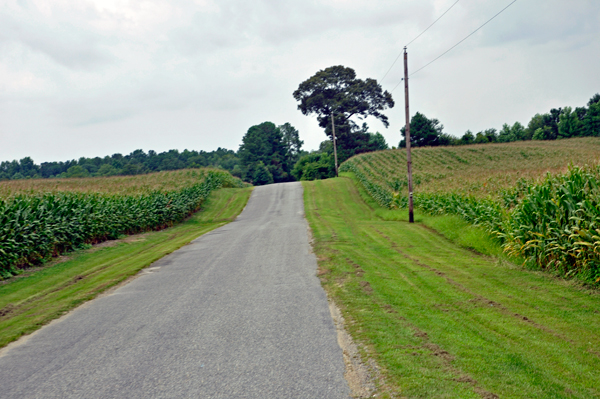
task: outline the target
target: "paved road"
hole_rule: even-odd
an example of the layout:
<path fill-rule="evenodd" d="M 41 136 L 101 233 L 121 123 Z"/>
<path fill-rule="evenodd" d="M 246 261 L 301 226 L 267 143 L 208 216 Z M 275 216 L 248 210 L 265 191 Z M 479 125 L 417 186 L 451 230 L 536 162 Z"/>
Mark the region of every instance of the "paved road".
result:
<path fill-rule="evenodd" d="M 246 208 L 236 221 L 205 235 L 153 265 L 153 269 L 112 293 L 83 306 L 61 320 L 42 329 L 24 343 L 3 352 L 0 358 L 0 398 L 278 398 L 348 398 L 349 392 L 345 379 L 342 354 L 328 309 L 326 297 L 315 275 L 317 261 L 309 248 L 306 223 L 303 216 L 302 187 L 298 182 L 256 187 Z"/>

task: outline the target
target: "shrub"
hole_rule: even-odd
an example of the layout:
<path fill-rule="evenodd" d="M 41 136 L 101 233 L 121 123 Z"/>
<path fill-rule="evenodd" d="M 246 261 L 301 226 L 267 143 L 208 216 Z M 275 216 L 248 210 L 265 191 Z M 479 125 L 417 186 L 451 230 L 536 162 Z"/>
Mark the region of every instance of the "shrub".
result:
<path fill-rule="evenodd" d="M 335 176 L 335 168 L 333 156 L 326 153 L 311 153 L 300 158 L 298 162 L 295 165 L 292 171 L 292 175 L 298 180 L 314 180 L 330 178 Z"/>

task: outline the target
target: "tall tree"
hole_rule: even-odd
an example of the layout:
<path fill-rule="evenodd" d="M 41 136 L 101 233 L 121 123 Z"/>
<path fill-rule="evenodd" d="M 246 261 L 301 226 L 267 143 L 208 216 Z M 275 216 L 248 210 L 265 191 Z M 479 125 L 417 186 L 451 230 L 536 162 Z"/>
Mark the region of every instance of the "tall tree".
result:
<path fill-rule="evenodd" d="M 284 161 L 286 172 L 290 173 L 296 163 L 299 159 L 302 146 L 305 143 L 299 139 L 299 134 L 298 130 L 293 127 L 290 123 L 286 123 L 278 127 L 282 135 L 282 139 L 285 150 Z"/>
<path fill-rule="evenodd" d="M 348 147 L 354 144 L 352 135 L 358 132 L 358 126 L 351 118 L 356 117 L 361 120 L 371 115 L 380 120 L 386 128 L 389 124 L 388 119 L 381 111 L 394 106 L 394 102 L 390 93 L 382 90 L 381 86 L 376 80 L 368 78 L 364 80 L 358 79 L 353 69 L 339 65 L 330 67 L 319 71 L 314 75 L 300 84 L 297 90 L 293 92 L 293 97 L 299 102 L 298 109 L 305 115 L 316 114 L 319 126 L 325 129 L 325 133 L 331 137 L 333 133 L 332 128 L 332 114 L 337 140 L 342 147 Z"/>
<path fill-rule="evenodd" d="M 256 184 L 268 184 L 274 182 L 283 182 L 293 180 L 291 173 L 293 166 L 297 162 L 303 141 L 299 139 L 299 133 L 291 124 L 287 123 L 278 127 L 271 122 L 266 122 L 250 127 L 244 136 L 238 152 L 242 174 L 245 180 L 254 182 Z"/>
<path fill-rule="evenodd" d="M 558 136 L 558 124 L 560 120 L 560 116 L 562 112 L 562 108 L 554 108 L 550 110 L 550 113 L 544 114 L 543 117 L 544 126 L 546 126 L 550 129 L 545 129 L 548 133 L 546 139 L 555 140 Z"/>
<path fill-rule="evenodd" d="M 511 135 L 514 137 L 515 141 L 521 141 L 526 139 L 526 129 L 520 122 L 516 121 L 511 128 Z"/>
<path fill-rule="evenodd" d="M 411 119 L 410 126 L 411 146 L 419 147 L 426 146 L 435 146 L 448 144 L 445 136 L 443 133 L 444 126 L 436 119 L 430 119 L 418 111 Z M 406 147 L 405 138 L 399 144 L 400 147 Z M 405 130 L 405 126 L 401 130 L 402 136 L 406 138 Z"/>
<path fill-rule="evenodd" d="M 559 118 L 558 129 L 558 138 L 564 138 L 577 137 L 582 135 L 583 131 L 583 124 L 579 118 L 578 114 L 573 111 L 571 107 L 565 107 L 562 112 Z"/>
<path fill-rule="evenodd" d="M 600 100 L 590 104 L 584 119 L 584 124 L 583 128 L 585 136 L 600 136 Z"/>
<path fill-rule="evenodd" d="M 532 139 L 535 133 L 538 129 L 543 129 L 544 125 L 544 119 L 542 115 L 538 113 L 531 118 L 531 119 L 526 129 L 526 136 L 530 139 Z"/>
<path fill-rule="evenodd" d="M 600 103 L 600 93 L 596 93 L 595 95 L 591 97 L 587 104 L 588 106 L 589 107 L 593 105 L 593 104 Z"/>

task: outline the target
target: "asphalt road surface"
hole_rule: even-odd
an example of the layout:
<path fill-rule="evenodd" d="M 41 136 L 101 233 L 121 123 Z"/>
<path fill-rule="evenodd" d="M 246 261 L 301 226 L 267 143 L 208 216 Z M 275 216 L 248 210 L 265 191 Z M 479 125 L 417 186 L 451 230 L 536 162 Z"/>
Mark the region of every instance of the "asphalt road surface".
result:
<path fill-rule="evenodd" d="M 0 398 L 278 398 L 349 398 L 349 389 L 344 377 L 344 363 L 325 294 L 316 276 L 316 260 L 310 249 L 303 207 L 302 187 L 298 182 L 259 187 L 255 189 L 246 208 L 236 221 L 203 236 L 156 263 L 141 276 L 110 294 L 80 307 L 64 318 L 45 327 L 24 341 L 3 351 L 0 357 Z"/>

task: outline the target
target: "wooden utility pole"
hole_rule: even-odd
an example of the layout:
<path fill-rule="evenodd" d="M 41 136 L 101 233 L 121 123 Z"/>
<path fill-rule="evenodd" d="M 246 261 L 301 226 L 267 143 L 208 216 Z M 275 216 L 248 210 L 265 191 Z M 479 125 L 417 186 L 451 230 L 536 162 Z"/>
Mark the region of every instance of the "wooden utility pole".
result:
<path fill-rule="evenodd" d="M 404 70 L 405 92 L 405 115 L 406 119 L 405 136 L 407 155 L 408 182 L 409 202 L 409 223 L 414 223 L 413 202 L 412 175 L 411 147 L 410 132 L 410 123 L 409 100 L 408 77 L 407 47 L 404 47 Z"/>
<path fill-rule="evenodd" d="M 337 150 L 337 146 L 335 133 L 335 129 L 334 116 L 333 112 L 331 113 L 332 127 L 333 144 L 334 150 L 334 154 L 335 172 L 337 178 L 338 176 L 338 169 Z"/>

